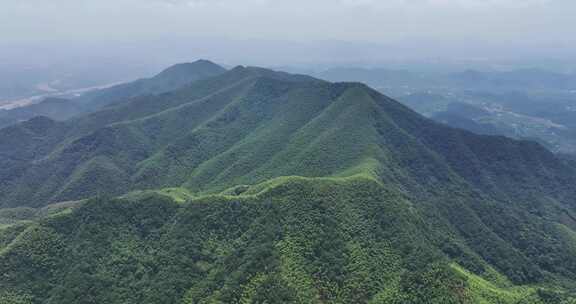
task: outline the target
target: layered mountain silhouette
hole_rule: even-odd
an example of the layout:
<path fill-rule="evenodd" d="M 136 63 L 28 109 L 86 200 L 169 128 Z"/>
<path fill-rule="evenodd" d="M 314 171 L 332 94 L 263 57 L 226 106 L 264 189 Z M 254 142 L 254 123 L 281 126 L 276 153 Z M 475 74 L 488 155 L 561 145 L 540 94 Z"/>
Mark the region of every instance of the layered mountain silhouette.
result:
<path fill-rule="evenodd" d="M 0 229 L 0 298 L 13 303 L 563 303 L 569 301 L 576 282 L 576 168 L 572 162 L 560 159 L 536 143 L 475 134 L 435 123 L 361 83 L 332 83 L 305 76 L 241 66 L 227 71 L 211 68 L 205 74 L 181 65 L 166 71 L 175 76 L 170 90 L 152 90 L 153 84 L 120 89 L 112 94 L 121 98 L 102 99 L 102 109 L 61 122 L 42 116 L 0 130 L 0 206 L 19 219 Z"/>
<path fill-rule="evenodd" d="M 38 103 L 33 104 L 8 110 L 0 110 L 0 128 L 12 125 L 18 122 L 30 119 L 36 116 L 45 116 L 55 120 L 65 120 L 86 113 L 95 111 L 117 102 L 123 102 L 133 97 L 151 94 L 158 94 L 171 91 L 185 86 L 197 80 L 217 75 L 225 72 L 225 69 L 218 65 L 206 60 L 200 60 L 195 62 L 175 65 L 163 71 L 156 76 L 114 86 L 105 89 L 95 90 L 76 98 L 70 100 L 61 98 L 47 98 Z"/>

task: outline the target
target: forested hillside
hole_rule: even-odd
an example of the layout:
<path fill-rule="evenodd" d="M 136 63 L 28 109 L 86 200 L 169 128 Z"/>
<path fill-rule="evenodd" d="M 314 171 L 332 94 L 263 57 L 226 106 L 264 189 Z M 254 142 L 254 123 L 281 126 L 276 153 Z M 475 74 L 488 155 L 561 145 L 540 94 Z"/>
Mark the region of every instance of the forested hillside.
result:
<path fill-rule="evenodd" d="M 0 207 L 0 281 L 0 300 L 10 303 L 575 303 L 576 283 L 576 168 L 536 143 L 475 134 L 435 123 L 361 83 L 335 83 L 253 67 L 239 67 L 164 93 L 133 96 L 97 111 L 59 123 L 43 116 L 0 130 Z"/>

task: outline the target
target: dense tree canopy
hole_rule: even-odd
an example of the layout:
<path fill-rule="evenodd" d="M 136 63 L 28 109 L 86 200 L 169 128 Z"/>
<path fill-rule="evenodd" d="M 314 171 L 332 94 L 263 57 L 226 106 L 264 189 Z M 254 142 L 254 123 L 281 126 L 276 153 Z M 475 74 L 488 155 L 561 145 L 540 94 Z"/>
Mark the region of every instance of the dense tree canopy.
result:
<path fill-rule="evenodd" d="M 90 114 L 60 123 L 41 117 L 0 130 L 0 207 L 0 251 L 0 303 L 444 303 L 569 303 L 576 285 L 576 169 L 535 143 L 474 134 L 436 124 L 360 83 L 329 83 L 308 77 L 254 68 L 239 67 L 170 92 L 131 98 Z"/>

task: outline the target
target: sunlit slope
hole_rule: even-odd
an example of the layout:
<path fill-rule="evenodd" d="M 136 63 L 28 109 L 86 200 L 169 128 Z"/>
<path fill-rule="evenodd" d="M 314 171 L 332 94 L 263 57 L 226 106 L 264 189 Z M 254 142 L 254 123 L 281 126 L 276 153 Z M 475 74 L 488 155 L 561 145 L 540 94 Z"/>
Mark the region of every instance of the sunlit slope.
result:
<path fill-rule="evenodd" d="M 292 303 L 561 303 L 544 301 L 547 296 L 560 299 L 568 296 L 558 287 L 537 284 L 515 287 L 452 236 L 452 231 L 438 229 L 414 203 L 402 195 L 365 176 L 355 176 L 347 178 L 284 178 L 249 189 L 242 195 L 215 195 L 195 198 L 186 203 L 178 203 L 165 196 L 145 195 L 135 200 L 93 200 L 73 212 L 54 216 L 37 225 L 32 225 L 0 250 L 0 269 L 3 273 L 1 295 L 5 298 L 22 299 L 7 303 L 245 303 L 279 302 Z M 460 249 L 460 264 L 472 261 L 485 270 L 474 273 L 457 264 L 449 254 Z"/>
<path fill-rule="evenodd" d="M 136 177 L 140 162 L 147 160 L 168 146 L 186 143 L 186 137 L 198 127 L 230 115 L 227 106 L 246 94 L 251 94 L 250 98 L 265 98 L 264 92 L 258 93 L 254 87 L 259 78 L 281 79 L 287 83 L 305 82 L 311 84 L 320 82 L 309 77 L 285 74 L 254 68 L 237 68 L 225 74 L 204 81 L 200 80 L 186 88 L 167 94 L 138 97 L 98 112 L 63 123 L 43 123 L 56 131 L 38 136 L 28 131 L 27 123 L 0 130 L 0 146 L 0 159 L 8 165 L 0 169 L 0 175 L 4 181 L 0 188 L 0 200 L 3 206 L 36 205 L 82 197 L 100 192 L 120 194 L 135 187 L 135 183 L 129 180 Z M 122 183 L 106 182 L 110 178 L 115 179 L 122 178 Z M 11 141 L 15 141 L 19 145 L 14 147 Z M 15 166 L 18 171 L 8 169 Z M 13 135 L 17 132 L 18 141 Z M 38 149 L 38 153 L 29 153 Z"/>
<path fill-rule="evenodd" d="M 21 149 L 43 149 L 38 153 L 21 159 L 20 150 L 6 147 L 12 154 L 7 157 L 7 169 L 17 163 L 18 172 L 2 169 L 6 186 L 0 188 L 0 200 L 5 206 L 34 205 L 84 198 L 99 193 L 121 194 L 131 190 L 183 186 L 195 192 L 217 191 L 237 184 L 254 183 L 282 175 L 320 176 L 343 176 L 368 170 L 386 181 L 418 185 L 463 178 L 477 186 L 497 192 L 516 190 L 527 185 L 527 190 L 550 191 L 540 185 L 563 186 L 570 183 L 572 169 L 567 169 L 549 153 L 537 145 L 500 138 L 483 137 L 437 125 L 363 85 L 351 83 L 333 84 L 306 77 L 273 72 L 261 69 L 240 67 L 214 78 L 198 81 L 185 89 L 161 95 L 136 98 L 127 102 L 54 127 L 55 131 Z M 528 184 L 515 178 L 527 178 Z"/>

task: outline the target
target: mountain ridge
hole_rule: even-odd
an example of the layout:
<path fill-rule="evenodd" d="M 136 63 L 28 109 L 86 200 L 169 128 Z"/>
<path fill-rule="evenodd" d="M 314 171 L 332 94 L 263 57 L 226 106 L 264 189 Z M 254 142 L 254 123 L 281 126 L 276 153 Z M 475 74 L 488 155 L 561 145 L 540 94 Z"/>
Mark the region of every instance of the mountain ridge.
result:
<path fill-rule="evenodd" d="M 95 302 L 126 303 L 290 302 L 303 303 L 568 303 L 576 285 L 576 189 L 576 168 L 536 143 L 475 134 L 433 122 L 392 99 L 360 83 L 335 83 L 257 68 L 238 67 L 167 93 L 136 97 L 79 118 L 59 123 L 43 118 L 0 130 L 0 139 L 20 133 L 22 146 L 9 147 L 0 143 L 0 180 L 0 204 L 5 207 L 41 207 L 61 201 L 81 201 L 50 216 L 0 228 L 0 287 L 0 298 L 30 298 L 39 303 L 74 303 L 90 292 Z M 32 130 L 47 131 L 41 137 Z M 79 261 L 71 266 L 66 260 Z M 16 162 L 9 156 L 21 156 Z"/>
<path fill-rule="evenodd" d="M 57 98 L 47 98 L 37 103 L 9 110 L 4 110 L 0 111 L 0 128 L 8 126 L 23 120 L 29 119 L 35 116 L 47 116 L 56 120 L 66 120 L 76 116 L 95 111 L 107 106 L 133 97 L 150 94 L 159 94 L 171 91 L 187 85 L 197 80 L 217 75 L 224 72 L 224 68 L 208 60 L 199 60 L 194 62 L 178 64 L 169 67 L 152 77 L 140 79 L 130 82 L 124 83 L 107 88 L 95 90 L 74 98 L 69 99 Z"/>

